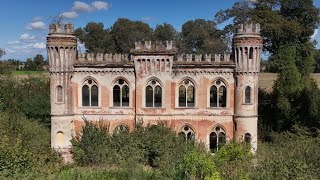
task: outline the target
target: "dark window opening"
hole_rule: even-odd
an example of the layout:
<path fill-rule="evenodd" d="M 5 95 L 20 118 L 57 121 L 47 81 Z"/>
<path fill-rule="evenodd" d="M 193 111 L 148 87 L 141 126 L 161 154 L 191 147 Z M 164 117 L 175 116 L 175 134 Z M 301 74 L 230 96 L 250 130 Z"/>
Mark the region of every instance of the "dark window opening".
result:
<path fill-rule="evenodd" d="M 91 106 L 98 106 L 98 87 L 95 85 L 94 84 L 91 88 Z"/>
<path fill-rule="evenodd" d="M 122 106 L 129 106 L 129 87 L 126 85 L 125 84 L 122 88 Z"/>
<path fill-rule="evenodd" d="M 226 135 L 224 131 L 221 127 L 217 126 L 219 127 L 217 127 L 212 130 L 214 131 L 210 133 L 209 138 L 209 145 L 210 151 L 214 153 L 215 152 L 219 150 L 225 143 L 226 145 Z"/>
<path fill-rule="evenodd" d="M 182 84 L 179 88 L 179 107 L 185 107 L 186 105 L 186 89 Z"/>
<path fill-rule="evenodd" d="M 154 102 L 154 106 L 157 107 L 161 107 L 162 105 L 162 89 L 159 85 L 155 87 L 154 96 L 154 100 L 155 98 Z"/>
<path fill-rule="evenodd" d="M 115 107 L 119 107 L 120 105 L 120 87 L 117 85 L 116 84 L 113 88 L 113 106 Z"/>
<path fill-rule="evenodd" d="M 90 98 L 89 93 L 89 86 L 85 85 L 82 87 L 82 106 L 89 106 L 90 105 L 89 100 L 89 96 Z"/>
<path fill-rule="evenodd" d="M 63 102 L 63 90 L 62 86 L 58 86 L 57 89 L 57 102 Z"/>
<path fill-rule="evenodd" d="M 226 107 L 226 88 L 224 86 L 220 86 L 219 91 L 219 107 Z"/>
<path fill-rule="evenodd" d="M 246 133 L 244 137 L 245 142 L 247 143 L 251 143 L 251 135 L 248 133 Z"/>
<path fill-rule="evenodd" d="M 153 89 L 150 85 L 146 87 L 146 107 L 153 107 Z"/>
<path fill-rule="evenodd" d="M 245 103 L 251 103 L 251 87 L 247 86 L 245 90 Z"/>
<path fill-rule="evenodd" d="M 210 107 L 217 107 L 217 88 L 214 84 L 212 87 L 211 85 L 210 92 Z"/>

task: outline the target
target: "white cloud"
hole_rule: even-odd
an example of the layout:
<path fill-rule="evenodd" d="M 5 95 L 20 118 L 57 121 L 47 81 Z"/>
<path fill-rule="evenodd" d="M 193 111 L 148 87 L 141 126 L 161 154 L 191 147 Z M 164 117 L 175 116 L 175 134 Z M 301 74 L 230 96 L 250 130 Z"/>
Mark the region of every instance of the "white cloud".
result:
<path fill-rule="evenodd" d="M 26 27 L 26 29 L 30 30 L 34 30 L 45 29 L 46 26 L 44 22 L 40 21 L 32 21 L 34 22 L 30 22 Z"/>
<path fill-rule="evenodd" d="M 92 8 L 89 4 L 79 1 L 75 1 L 73 5 L 72 10 L 78 12 L 88 12 L 92 10 Z"/>
<path fill-rule="evenodd" d="M 65 12 L 60 14 L 61 17 L 72 19 L 78 17 L 78 13 L 74 11 L 70 11 L 72 12 Z"/>
<path fill-rule="evenodd" d="M 311 40 L 315 40 L 319 32 L 319 29 L 315 29 L 314 32 L 315 33 L 311 36 Z"/>
<path fill-rule="evenodd" d="M 105 10 L 109 9 L 110 5 L 106 2 L 102 1 L 95 1 L 91 3 L 91 6 L 96 9 L 99 10 Z"/>
<path fill-rule="evenodd" d="M 31 45 L 33 46 L 31 47 L 39 49 L 43 49 L 47 46 L 46 45 L 45 43 L 36 43 Z"/>
<path fill-rule="evenodd" d="M 37 38 L 36 37 L 28 34 L 29 33 L 25 33 L 20 36 L 20 40 L 23 41 L 28 42 L 33 41 Z"/>
<path fill-rule="evenodd" d="M 12 45 L 17 45 L 22 43 L 19 41 L 8 41 L 7 44 Z"/>

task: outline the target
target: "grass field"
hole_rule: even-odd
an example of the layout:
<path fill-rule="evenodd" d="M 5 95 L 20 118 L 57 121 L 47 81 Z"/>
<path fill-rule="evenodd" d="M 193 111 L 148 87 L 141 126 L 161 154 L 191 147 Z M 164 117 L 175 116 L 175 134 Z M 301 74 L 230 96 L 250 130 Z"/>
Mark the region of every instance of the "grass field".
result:
<path fill-rule="evenodd" d="M 259 76 L 259 84 L 260 88 L 265 89 L 269 91 L 272 89 L 274 83 L 274 79 L 275 81 L 277 77 L 277 74 L 273 73 L 260 73 Z M 312 76 L 316 81 L 319 87 L 320 87 L 320 73 L 314 73 L 316 74 L 312 74 Z"/>

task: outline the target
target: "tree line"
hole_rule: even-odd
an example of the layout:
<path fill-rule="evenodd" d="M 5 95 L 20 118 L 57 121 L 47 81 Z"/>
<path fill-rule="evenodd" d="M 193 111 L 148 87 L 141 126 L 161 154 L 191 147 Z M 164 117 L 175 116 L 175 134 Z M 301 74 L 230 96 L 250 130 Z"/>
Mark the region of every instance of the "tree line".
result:
<path fill-rule="evenodd" d="M 215 21 L 201 19 L 191 20 L 183 24 L 181 32 L 177 32 L 171 24 L 165 23 L 158 25 L 153 29 L 147 24 L 141 21 L 134 21 L 120 17 L 111 27 L 107 28 L 104 27 L 103 23 L 89 22 L 85 27 L 76 29 L 75 34 L 82 44 L 84 42 L 87 52 L 98 53 L 96 52 L 105 53 L 129 53 L 130 49 L 134 48 L 134 42 L 137 41 L 147 41 L 145 40 L 160 41 L 173 40 L 180 51 L 187 53 L 208 53 L 214 54 L 224 52 L 227 50 L 227 43 L 224 39 L 224 31 L 217 29 Z"/>

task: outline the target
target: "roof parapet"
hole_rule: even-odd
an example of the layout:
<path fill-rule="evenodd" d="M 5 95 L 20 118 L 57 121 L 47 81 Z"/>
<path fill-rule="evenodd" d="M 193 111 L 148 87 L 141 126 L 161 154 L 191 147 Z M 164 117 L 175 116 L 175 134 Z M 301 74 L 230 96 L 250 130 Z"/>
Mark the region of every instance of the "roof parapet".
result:
<path fill-rule="evenodd" d="M 136 42 L 135 43 L 135 48 L 130 51 L 131 53 L 148 52 L 146 53 L 161 52 L 171 52 L 175 53 L 176 52 L 176 48 L 173 43 L 172 41 L 167 41 L 161 42 L 163 41 L 159 41 L 151 42 L 153 41 L 148 41 L 140 42 L 142 41 L 138 41 Z"/>
<path fill-rule="evenodd" d="M 236 28 L 236 34 L 260 34 L 260 24 L 258 23 L 247 23 L 245 24 L 238 24 Z"/>
<path fill-rule="evenodd" d="M 68 24 L 64 24 L 64 28 L 62 30 L 62 24 L 58 23 L 57 24 L 53 23 L 51 25 L 50 23 L 49 30 L 49 34 L 73 34 L 74 32 L 74 28 L 73 24 L 67 23 Z"/>

